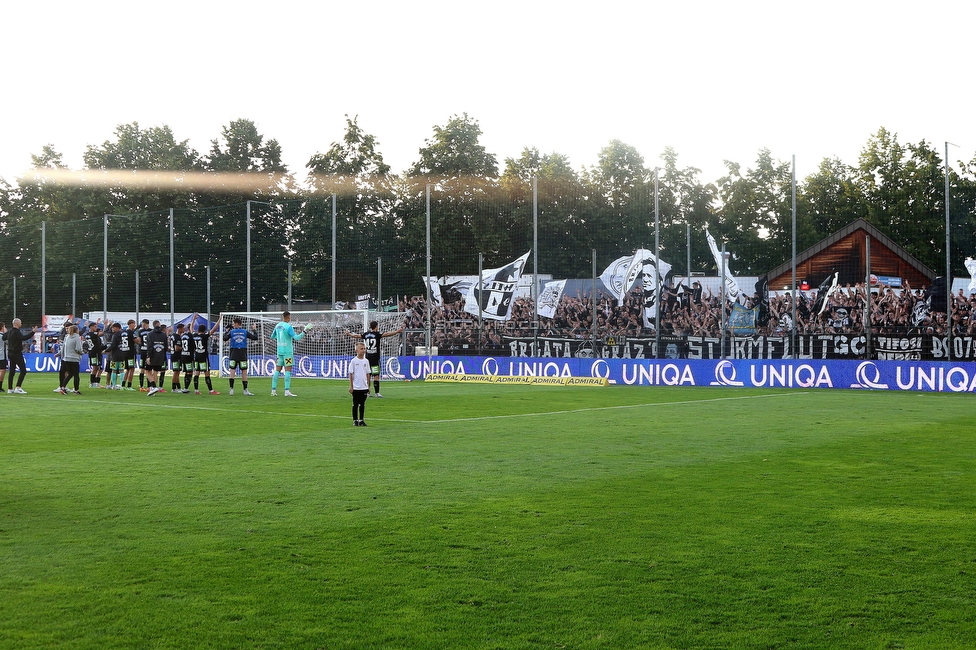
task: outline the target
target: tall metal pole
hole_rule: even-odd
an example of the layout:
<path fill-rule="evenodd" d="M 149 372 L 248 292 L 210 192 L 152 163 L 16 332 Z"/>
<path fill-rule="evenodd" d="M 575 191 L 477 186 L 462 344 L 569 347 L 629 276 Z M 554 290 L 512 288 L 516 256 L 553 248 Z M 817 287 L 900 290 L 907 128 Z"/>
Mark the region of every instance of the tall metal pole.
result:
<path fill-rule="evenodd" d="M 246 311 L 251 312 L 251 200 L 246 202 Z"/>
<path fill-rule="evenodd" d="M 336 282 L 337 264 L 336 260 L 337 252 L 337 236 L 336 232 L 337 222 L 337 198 L 335 192 L 332 195 L 332 239 L 331 243 L 332 247 L 331 290 L 331 296 L 333 307 L 334 308 L 337 296 L 336 293 Z"/>
<path fill-rule="evenodd" d="M 103 323 L 103 327 L 107 327 L 107 305 L 108 277 L 108 214 L 103 215 Z"/>
<path fill-rule="evenodd" d="M 726 290 L 725 276 L 726 268 L 725 243 L 723 240 L 721 251 L 721 264 L 720 275 L 721 279 L 720 294 L 720 359 L 724 359 L 724 346 L 726 331 L 726 317 L 725 313 L 726 299 Z"/>
<path fill-rule="evenodd" d="M 792 251 L 791 256 L 792 266 L 792 283 L 791 287 L 792 293 L 791 303 L 792 311 L 792 327 L 790 333 L 791 344 L 790 349 L 790 356 L 797 359 L 797 353 L 796 349 L 798 332 L 797 319 L 797 282 L 796 271 L 797 249 L 796 186 L 796 168 L 795 155 L 792 156 L 791 201 L 792 237 Z"/>
<path fill-rule="evenodd" d="M 382 256 L 377 257 L 377 296 L 376 301 L 377 307 L 377 311 L 383 311 L 382 298 Z"/>
<path fill-rule="evenodd" d="M 483 342 L 483 318 L 481 308 L 481 285 L 480 278 L 482 277 L 483 269 L 483 252 L 478 252 L 478 277 L 479 279 L 476 286 L 477 291 L 476 294 L 478 305 L 478 329 L 479 353 L 481 353 Z"/>
<path fill-rule="evenodd" d="M 953 298 L 952 293 L 951 267 L 950 252 L 950 227 L 951 223 L 950 216 L 949 156 L 948 149 L 950 143 L 946 140 L 945 145 L 945 210 L 946 226 L 945 230 L 946 244 L 946 289 L 947 293 L 946 312 L 946 326 L 947 346 L 951 346 L 951 337 L 952 333 L 951 328 L 952 322 L 951 318 Z"/>
<path fill-rule="evenodd" d="M 211 268 L 208 264 L 205 268 L 206 268 L 206 297 L 207 305 L 206 314 L 208 329 L 211 318 Z"/>
<path fill-rule="evenodd" d="M 655 358 L 660 358 L 660 322 L 661 306 L 660 302 L 661 290 L 661 278 L 659 270 L 660 243 L 659 242 L 659 170 L 655 167 L 654 174 L 654 213 L 655 235 Z"/>
<path fill-rule="evenodd" d="M 689 290 L 691 287 L 691 232 L 690 223 L 686 222 L 686 241 L 687 263 L 687 274 L 686 279 Z"/>
<path fill-rule="evenodd" d="M 13 276 L 13 291 L 12 295 L 13 299 L 13 313 L 12 318 L 17 318 L 17 284 L 16 280 L 17 280 L 16 276 Z"/>
<path fill-rule="evenodd" d="M 135 272 L 135 319 L 138 325 L 140 322 L 140 307 L 139 292 L 140 286 L 139 271 L 138 268 Z"/>
<path fill-rule="evenodd" d="M 866 235 L 865 244 L 865 255 L 866 263 L 865 284 L 866 292 L 865 309 L 863 319 L 863 325 L 865 332 L 866 339 L 865 360 L 871 360 L 872 337 L 871 328 L 871 287 L 870 283 L 871 273 L 871 244 L 870 235 Z"/>
<path fill-rule="evenodd" d="M 72 273 L 72 316 L 77 318 L 76 307 L 76 273 Z"/>
<path fill-rule="evenodd" d="M 534 348 L 533 357 L 538 350 L 538 331 L 539 327 L 538 298 L 539 294 L 538 287 L 539 280 L 538 271 L 538 194 L 537 177 L 533 176 L 532 180 L 533 194 L 533 258 L 534 264 L 532 290 L 532 297 L 534 308 L 533 324 Z"/>
<path fill-rule="evenodd" d="M 287 277 L 287 307 L 288 311 L 292 311 L 292 298 L 293 280 L 292 263 L 291 259 L 288 260 Z"/>
<path fill-rule="evenodd" d="M 481 280 L 483 273 L 483 252 L 478 252 L 478 280 L 476 286 L 476 293 L 478 308 L 478 316 L 479 338 L 480 341 L 483 329 L 482 297 Z"/>
<path fill-rule="evenodd" d="M 426 183 L 426 280 L 426 337 L 425 343 L 428 357 L 430 356 L 431 336 L 431 289 L 430 285 L 431 269 L 431 220 L 430 183 Z M 480 271 L 477 286 L 479 297 L 479 306 L 480 304 Z"/>
<path fill-rule="evenodd" d="M 592 249 L 591 297 L 591 311 L 592 319 L 591 328 L 592 332 L 591 337 L 591 342 L 594 347 L 593 354 L 597 354 L 596 347 L 597 325 L 597 294 L 596 289 L 597 267 L 597 253 L 596 249 Z"/>
<path fill-rule="evenodd" d="M 169 214 L 169 241 L 170 263 L 170 316 L 171 314 L 170 327 L 175 326 L 175 271 L 174 238 L 174 209 L 170 207 Z"/>
<path fill-rule="evenodd" d="M 42 221 L 41 228 L 41 307 L 42 329 L 46 315 L 46 221 Z M 42 336 L 43 345 L 42 352 L 46 352 L 46 337 Z"/>

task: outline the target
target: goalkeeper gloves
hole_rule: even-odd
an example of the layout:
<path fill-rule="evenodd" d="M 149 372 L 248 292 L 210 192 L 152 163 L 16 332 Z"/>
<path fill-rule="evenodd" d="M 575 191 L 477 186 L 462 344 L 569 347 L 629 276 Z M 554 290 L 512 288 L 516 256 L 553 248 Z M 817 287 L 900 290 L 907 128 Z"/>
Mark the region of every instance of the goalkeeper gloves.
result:
<path fill-rule="evenodd" d="M 311 323 L 304 325 L 304 331 L 307 332 L 313 328 L 313 326 Z"/>

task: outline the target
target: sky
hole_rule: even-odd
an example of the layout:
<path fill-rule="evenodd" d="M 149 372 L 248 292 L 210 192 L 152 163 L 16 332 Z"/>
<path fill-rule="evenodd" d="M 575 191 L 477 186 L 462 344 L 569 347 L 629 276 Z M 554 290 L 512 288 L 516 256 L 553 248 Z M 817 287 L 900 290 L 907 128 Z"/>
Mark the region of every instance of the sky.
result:
<path fill-rule="evenodd" d="M 31 156 L 50 143 L 72 169 L 80 169 L 85 148 L 111 140 L 119 124 L 138 122 L 141 128 L 166 125 L 203 155 L 231 120 L 252 119 L 265 137 L 279 140 L 288 169 L 304 179 L 307 159 L 343 138 L 346 114 L 377 139 L 386 162 L 399 173 L 414 163 L 434 128 L 465 112 L 481 124 L 483 145 L 503 164 L 527 147 L 566 155 L 574 168 L 596 166 L 601 149 L 615 138 L 635 147 L 653 168 L 665 146 L 676 149 L 679 167 L 698 167 L 708 183 L 723 175 L 725 159 L 750 168 L 764 147 L 781 162 L 796 157 L 798 179 L 814 172 L 823 159 L 836 157 L 852 166 L 870 137 L 884 126 L 904 144 L 925 141 L 941 153 L 950 141 L 949 161 L 972 161 L 976 150 L 972 42 L 976 3 L 940 0 L 919 4 L 851 0 L 810 2 L 604 1 L 590 4 L 526 0 L 483 2 L 298 2 L 252 3 L 211 1 L 154 3 L 97 1 L 91 2 L 20 2 L 3 8 L 4 35 L 0 42 L 4 93 L 0 105 L 0 176 L 11 183 L 30 166 Z"/>

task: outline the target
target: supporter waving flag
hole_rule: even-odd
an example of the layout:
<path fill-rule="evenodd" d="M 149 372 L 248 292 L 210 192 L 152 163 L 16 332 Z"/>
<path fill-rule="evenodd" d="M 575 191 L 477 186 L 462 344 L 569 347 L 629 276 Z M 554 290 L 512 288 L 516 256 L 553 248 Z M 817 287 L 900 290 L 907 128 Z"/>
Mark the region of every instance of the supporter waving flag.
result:
<path fill-rule="evenodd" d="M 724 252 L 724 262 L 722 253 L 719 249 L 715 240 L 706 227 L 705 231 L 708 244 L 716 264 L 716 268 L 721 275 L 724 270 L 724 279 L 726 298 L 727 302 L 736 302 L 740 294 L 740 289 L 737 282 L 733 276 L 728 263 L 731 256 L 729 252 Z"/>
<path fill-rule="evenodd" d="M 819 316 L 826 310 L 829 303 L 828 297 L 837 290 L 839 272 L 835 272 L 832 276 L 827 276 L 819 287 L 816 299 L 812 311 Z"/>
<path fill-rule="evenodd" d="M 547 282 L 543 290 L 539 296 L 538 311 L 539 316 L 550 318 L 554 317 L 565 287 L 566 280 L 560 280 Z"/>
<path fill-rule="evenodd" d="M 471 314 L 494 320 L 509 320 L 518 284 L 531 251 L 503 267 L 483 271 L 480 282 L 476 282 L 468 291 L 465 303 L 465 311 Z"/>

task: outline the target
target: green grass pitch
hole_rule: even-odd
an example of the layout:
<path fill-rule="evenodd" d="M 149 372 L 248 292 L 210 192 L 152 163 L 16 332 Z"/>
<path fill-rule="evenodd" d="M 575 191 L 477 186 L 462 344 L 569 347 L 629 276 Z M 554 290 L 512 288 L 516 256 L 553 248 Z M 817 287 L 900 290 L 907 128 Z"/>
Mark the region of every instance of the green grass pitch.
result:
<path fill-rule="evenodd" d="M 271 398 L 267 379 L 250 382 L 256 397 L 228 396 L 226 379 L 215 380 L 221 396 L 128 393 L 87 390 L 80 396 L 56 396 L 52 376 L 30 375 L 24 396 L 0 395 L 0 648 L 972 648 L 976 642 L 976 415 L 972 396 L 885 392 L 613 387 L 597 388 L 497 386 L 383 382 L 384 399 L 367 401 L 367 428 L 352 427 L 346 382 L 294 380 L 297 399 Z"/>

